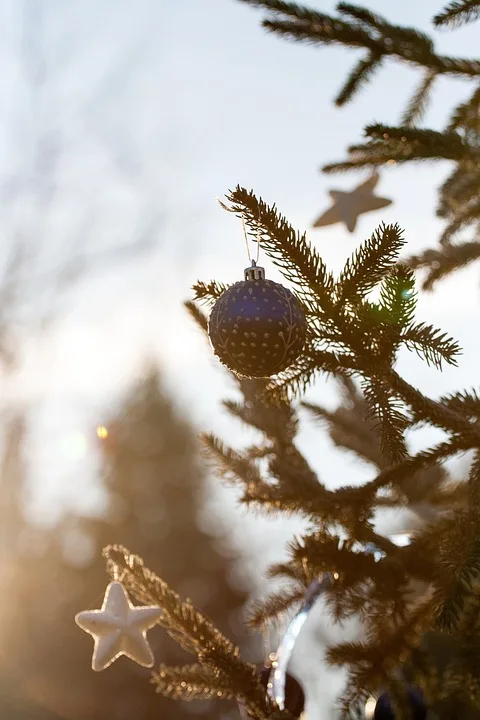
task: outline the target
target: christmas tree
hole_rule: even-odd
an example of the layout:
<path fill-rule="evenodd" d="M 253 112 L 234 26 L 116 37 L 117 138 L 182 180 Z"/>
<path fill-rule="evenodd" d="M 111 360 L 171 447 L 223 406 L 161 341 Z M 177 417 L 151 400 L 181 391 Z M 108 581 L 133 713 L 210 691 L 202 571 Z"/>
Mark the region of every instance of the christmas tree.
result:
<path fill-rule="evenodd" d="M 191 717 L 192 714 L 225 719 L 236 715 L 236 706 L 218 702 L 199 703 L 199 707 L 175 703 L 152 692 L 148 681 L 149 671 L 142 668 L 132 674 L 131 664 L 122 661 L 100 676 L 90 672 L 90 642 L 71 621 L 78 608 L 94 605 L 104 582 L 104 570 L 101 549 L 111 539 L 138 547 L 168 580 L 194 599 L 206 613 L 216 618 L 225 632 L 234 632 L 241 626 L 245 591 L 235 583 L 235 551 L 223 537 L 215 539 L 199 527 L 199 514 L 207 500 L 204 470 L 198 460 L 197 443 L 193 429 L 174 406 L 162 386 L 157 372 L 151 372 L 145 379 L 137 382 L 116 414 L 92 436 L 100 446 L 106 507 L 98 517 L 66 517 L 61 526 L 31 539 L 21 556 L 12 562 L 8 608 L 1 614 L 5 625 L 5 650 L 2 660 L 2 675 L 13 679 L 19 695 L 34 700 L 40 710 L 50 708 L 62 717 L 91 719 L 95 717 L 148 719 L 160 716 Z M 158 630 L 155 646 L 156 656 L 173 665 L 185 662 L 185 653 Z M 17 520 L 15 538 L 26 534 L 28 525 Z M 12 478 L 14 489 L 22 486 L 18 471 Z M 249 652 L 250 639 L 244 635 L 244 649 Z M 5 514 L 7 520 L 13 509 L 11 504 Z"/>
<path fill-rule="evenodd" d="M 272 577 L 285 579 L 287 585 L 252 610 L 250 625 L 258 628 L 307 599 L 314 582 L 327 580 L 322 591 L 334 621 L 357 617 L 363 626 L 361 640 L 337 643 L 325 651 L 330 664 L 348 669 L 347 687 L 339 701 L 339 715 L 364 717 L 366 707 L 377 718 L 426 718 L 449 718 L 480 718 L 479 652 L 480 630 L 480 517 L 477 504 L 480 490 L 480 398 L 475 390 L 462 389 L 448 397 L 432 398 L 402 376 L 396 367 L 399 352 L 406 348 L 437 369 L 456 364 L 461 351 L 456 341 L 416 316 L 415 269 L 424 269 L 423 290 L 479 257 L 480 114 L 479 61 L 438 55 L 429 37 L 413 28 L 398 26 L 364 8 L 340 2 L 336 17 L 280 0 L 242 0 L 268 11 L 264 28 L 294 41 L 359 48 L 364 52 L 336 99 L 343 106 L 388 57 L 422 68 L 423 77 L 398 126 L 375 124 L 366 129 L 367 141 L 350 147 L 348 160 L 327 165 L 326 173 L 425 160 L 449 160 L 454 168 L 439 190 L 438 215 L 447 222 L 438 246 L 411 258 L 400 225 L 380 225 L 352 256 L 336 279 L 318 252 L 277 209 L 253 192 L 236 186 L 222 205 L 243 220 L 248 236 L 281 271 L 295 295 L 272 286 L 254 261 L 246 273 L 244 282 L 228 287 L 218 281 L 198 282 L 187 310 L 210 337 L 219 357 L 231 369 L 240 397 L 225 403 L 228 412 L 257 431 L 262 439 L 247 448 L 232 448 L 207 432 L 202 442 L 226 479 L 240 485 L 243 505 L 277 515 L 294 513 L 306 519 L 308 530 L 290 544 L 288 561 L 271 568 Z M 109 576 L 120 580 L 138 602 L 163 608 L 160 624 L 194 659 L 182 668 L 163 665 L 152 674 L 159 693 L 186 700 L 213 697 L 236 698 L 246 714 L 257 719 L 299 717 L 286 692 L 285 702 L 272 693 L 256 667 L 242 660 L 235 645 L 186 599 L 182 598 L 125 546 L 111 545 L 104 549 Z M 375 467 L 374 477 L 363 484 L 348 483 L 332 491 L 298 448 L 299 402 L 315 418 L 327 424 L 333 441 Z M 436 78 L 444 74 L 472 81 L 471 98 L 451 110 L 448 125 L 441 132 L 419 126 Z M 408 505 L 419 519 L 405 546 L 378 531 L 375 520 L 385 507 L 402 510 Z M 334 413 L 317 404 L 301 402 L 303 394 L 321 372 L 329 375 L 341 386 L 344 401 Z M 435 26 L 455 26 L 480 17 L 480 0 L 451 2 L 434 19 Z M 444 440 L 412 454 L 407 447 L 406 433 L 423 425 L 442 431 Z M 473 456 L 467 477 L 455 484 L 442 463 L 467 451 Z M 215 307 L 210 322 L 200 303 Z M 277 330 L 275 338 L 265 330 L 269 321 Z"/>

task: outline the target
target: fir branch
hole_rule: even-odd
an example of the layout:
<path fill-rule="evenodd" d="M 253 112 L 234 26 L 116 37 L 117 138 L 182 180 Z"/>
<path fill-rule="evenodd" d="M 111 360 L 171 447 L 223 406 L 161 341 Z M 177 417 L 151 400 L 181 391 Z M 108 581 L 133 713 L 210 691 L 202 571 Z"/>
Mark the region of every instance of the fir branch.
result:
<path fill-rule="evenodd" d="M 443 133 L 425 129 L 415 128 L 405 125 L 397 127 L 376 124 L 365 128 L 365 134 L 371 138 L 367 143 L 353 145 L 348 148 L 350 160 L 341 162 L 327 164 L 321 169 L 326 173 L 346 171 L 362 167 L 377 167 L 393 161 L 398 163 L 416 161 L 425 161 L 435 159 L 450 159 L 459 162 L 471 156 L 471 149 L 457 132 Z"/>
<path fill-rule="evenodd" d="M 404 145 L 416 144 L 424 148 L 426 152 L 439 151 L 437 157 L 450 157 L 450 159 L 461 160 L 464 156 L 467 150 L 464 145 L 462 137 L 455 131 L 449 132 L 441 132 L 423 128 L 408 127 L 408 125 L 390 126 L 377 123 L 365 127 L 364 134 L 376 141 L 387 144 L 400 141 Z"/>
<path fill-rule="evenodd" d="M 360 60 L 356 66 L 354 67 L 344 85 L 338 94 L 334 101 L 337 106 L 341 107 L 353 97 L 355 93 L 359 91 L 364 84 L 369 81 L 373 74 L 379 67 L 381 63 L 381 55 L 377 53 L 372 52 L 365 58 Z"/>
<path fill-rule="evenodd" d="M 292 402 L 295 396 L 305 392 L 320 371 L 333 372 L 340 366 L 343 360 L 348 361 L 347 356 L 336 356 L 331 353 L 317 351 L 302 355 L 286 369 L 271 379 L 261 397 L 266 403 L 278 406 L 287 402 Z"/>
<path fill-rule="evenodd" d="M 247 621 L 248 626 L 252 628 L 259 628 L 263 627 L 271 621 L 287 611 L 295 604 L 302 601 L 305 595 L 305 587 L 295 587 L 270 594 L 267 598 L 260 602 L 256 602 L 251 607 Z"/>
<path fill-rule="evenodd" d="M 292 2 L 287 2 L 283 0 L 239 0 L 253 7 L 263 8 L 271 11 L 281 13 L 287 16 L 300 20 L 309 21 L 317 23 L 321 23 L 327 20 L 331 20 L 331 18 L 323 13 L 318 12 Z"/>
<path fill-rule="evenodd" d="M 464 434 L 471 438 L 476 438 L 480 439 L 480 433 L 468 419 L 440 403 L 429 398 L 423 394 L 403 379 L 397 372 L 392 369 L 386 373 L 385 378 L 395 393 L 398 393 L 399 397 L 410 406 L 416 419 L 425 421 L 429 423 L 437 426 L 450 432 Z"/>
<path fill-rule="evenodd" d="M 125 586 L 128 592 L 140 602 L 151 605 L 159 605 L 163 611 L 159 624 L 163 626 L 171 637 L 185 650 L 197 656 L 198 662 L 209 670 L 228 678 L 229 689 L 233 695 L 243 698 L 257 720 L 263 720 L 269 716 L 272 706 L 258 680 L 256 668 L 240 659 L 238 649 L 204 616 L 188 600 L 182 601 L 178 595 L 170 589 L 167 583 L 145 567 L 142 560 L 120 545 L 110 545 L 103 550 L 108 572 L 112 579 L 120 580 Z"/>
<path fill-rule="evenodd" d="M 480 18 L 480 0 L 455 0 L 445 7 L 445 9 L 434 17 L 433 21 L 436 26 L 441 26 L 448 25 L 451 27 L 457 27 Z"/>
<path fill-rule="evenodd" d="M 432 614 L 432 605 L 431 600 L 427 599 L 411 610 L 410 615 L 406 621 L 394 627 L 386 626 L 390 619 L 386 618 L 375 627 L 370 630 L 367 642 L 349 642 L 340 644 L 328 649 L 326 658 L 328 663 L 332 665 L 348 665 L 365 664 L 370 665 L 371 671 L 380 670 L 385 672 L 385 667 L 395 665 L 399 657 L 406 657 L 412 649 L 418 646 L 422 634 L 428 627 Z"/>
<path fill-rule="evenodd" d="M 440 402 L 455 411 L 461 414 L 480 421 L 480 397 L 475 389 L 469 392 L 462 391 L 449 395 L 443 396 L 440 400 Z"/>
<path fill-rule="evenodd" d="M 351 47 L 360 47 L 387 56 L 394 56 L 403 61 L 432 70 L 439 74 L 459 75 L 469 77 L 480 75 L 480 61 L 437 55 L 426 45 L 425 41 L 405 40 L 405 33 L 392 26 L 379 37 L 373 36 L 366 32 L 358 25 L 343 23 L 337 19 L 333 19 L 328 17 L 320 23 L 304 21 L 267 19 L 261 23 L 266 30 L 299 42 L 331 44 L 336 43 Z"/>
<path fill-rule="evenodd" d="M 381 30 L 389 26 L 388 21 L 383 17 L 363 7 L 356 6 L 346 2 L 340 2 L 336 8 L 339 13 L 350 17 L 360 22 L 361 24 Z"/>
<path fill-rule="evenodd" d="M 440 198 L 437 210 L 437 216 L 443 218 L 455 218 L 458 210 L 477 200 L 478 190 L 480 182 L 480 169 L 471 167 L 465 163 L 458 164 L 453 172 L 447 179 L 441 187 L 439 192 Z"/>
<path fill-rule="evenodd" d="M 301 584 L 303 594 L 302 599 L 304 599 L 305 591 L 316 576 L 308 570 L 304 562 L 295 563 L 290 556 L 286 562 L 279 562 L 269 566 L 267 573 L 269 578 L 276 578 L 280 577 L 284 579 L 286 578 L 294 582 L 297 586 Z"/>
<path fill-rule="evenodd" d="M 367 642 L 352 642 L 342 643 L 328 649 L 326 659 L 330 665 L 351 665 L 346 689 L 340 701 L 344 716 L 347 717 L 351 707 L 361 701 L 365 702 L 366 696 L 379 691 L 377 687 L 384 687 L 387 679 L 393 680 L 390 669 L 396 667 L 400 657 L 405 662 L 420 644 L 422 635 L 429 627 L 432 613 L 431 603 L 428 599 L 411 610 L 407 619 L 399 625 L 387 626 L 388 618 L 378 622 L 378 632 L 370 635 Z"/>
<path fill-rule="evenodd" d="M 453 219 L 448 225 L 443 232 L 440 239 L 440 244 L 443 246 L 450 242 L 451 238 L 463 228 L 469 224 L 480 221 L 480 199 L 476 198 L 475 201 L 469 203 L 464 207 L 458 208 Z"/>
<path fill-rule="evenodd" d="M 310 43 L 339 44 L 368 49 L 372 52 L 376 52 L 382 47 L 370 35 L 359 26 L 344 22 L 339 19 L 325 15 L 318 20 L 293 20 L 266 19 L 261 23 L 266 30 L 293 40 Z"/>
<path fill-rule="evenodd" d="M 465 604 L 465 609 L 460 620 L 458 629 L 459 635 L 464 639 L 468 639 L 474 632 L 477 636 L 480 629 L 480 590 L 475 583 L 471 595 L 467 600 Z"/>
<path fill-rule="evenodd" d="M 478 117 L 478 111 L 480 103 L 480 84 L 475 89 L 470 99 L 465 102 L 460 104 L 453 112 L 450 122 L 446 129 L 447 132 L 451 132 L 463 127 L 468 127 L 471 123 L 476 121 Z"/>
<path fill-rule="evenodd" d="M 370 379 L 363 381 L 362 386 L 364 397 L 367 404 L 367 418 L 370 422 L 377 417 L 378 423 L 373 427 L 380 432 L 381 440 L 381 451 L 389 463 L 396 463 L 405 458 L 406 454 L 404 439 L 404 433 L 410 422 L 408 415 L 402 411 L 403 405 L 392 394 L 380 377 L 375 376 Z"/>
<path fill-rule="evenodd" d="M 212 306 L 220 296 L 227 290 L 229 286 L 213 280 L 207 283 L 202 281 L 198 281 L 191 287 L 195 294 L 194 299 L 204 302 Z"/>
<path fill-rule="evenodd" d="M 304 502 L 310 499 L 317 505 L 327 505 L 329 493 L 319 480 L 317 474 L 313 471 L 305 457 L 299 451 L 292 442 L 283 448 L 279 442 L 276 451 L 269 460 L 268 469 L 271 476 L 278 481 L 279 496 L 284 493 L 286 497 L 290 495 L 295 498 L 295 493 Z M 315 509 L 309 504 L 307 512 L 311 512 Z"/>
<path fill-rule="evenodd" d="M 437 75 L 436 71 L 430 69 L 425 75 L 411 99 L 402 117 L 401 122 L 402 126 L 415 126 L 422 118 L 425 112 L 433 85 Z"/>
<path fill-rule="evenodd" d="M 251 409 L 243 403 L 230 400 L 222 400 L 222 406 L 233 416 L 247 424 L 250 424 L 251 413 Z"/>
<path fill-rule="evenodd" d="M 431 290 L 437 281 L 456 270 L 461 268 L 476 260 L 480 257 L 480 242 L 466 242 L 459 244 L 449 244 L 441 248 L 440 250 L 428 249 L 419 255 L 411 256 L 403 261 L 413 269 L 419 269 L 425 267 L 429 268 L 428 272 L 422 283 L 423 290 Z"/>
<path fill-rule="evenodd" d="M 365 420 L 365 405 L 362 398 L 362 405 L 354 410 L 342 406 L 331 412 L 317 404 L 302 401 L 300 405 L 311 413 L 314 419 L 327 422 L 331 439 L 336 445 L 351 452 L 379 468 L 389 466 L 382 454 L 379 443 L 369 422 Z"/>
<path fill-rule="evenodd" d="M 390 556 L 378 562 L 371 554 L 366 554 L 363 547 L 359 546 L 353 550 L 353 542 L 345 543 L 336 535 L 320 532 L 307 535 L 291 544 L 291 551 L 294 559 L 297 563 L 306 562 L 308 570 L 312 577 L 320 577 L 325 573 L 331 573 L 335 572 L 339 575 L 340 595 L 348 589 L 350 590 L 355 586 L 364 585 L 367 580 L 375 580 L 377 586 L 394 586 L 397 590 L 405 581 L 405 575 L 403 569 L 396 559 L 400 554 L 400 550 L 394 545 L 388 545 L 392 551 Z"/>
<path fill-rule="evenodd" d="M 261 22 L 265 29 L 296 41 L 327 44 L 337 43 L 350 47 L 360 47 L 372 52 L 387 56 L 393 56 L 403 61 L 443 73 L 471 76 L 480 74 L 480 62 L 436 55 L 431 39 L 412 28 L 393 25 L 366 10 L 344 3 L 339 8 L 343 13 L 354 18 L 354 22 L 347 22 L 338 17 L 332 17 L 293 3 L 281 2 L 277 0 L 240 0 L 250 5 L 268 10 L 273 13 Z"/>
<path fill-rule="evenodd" d="M 439 461 L 447 459 L 461 453 L 466 452 L 476 445 L 477 441 L 476 437 L 461 435 L 455 435 L 447 441 L 446 441 L 418 453 L 412 457 L 409 457 L 392 467 L 390 467 L 378 474 L 376 478 L 368 483 L 365 489 L 373 493 L 390 486 L 394 486 L 401 487 L 403 482 L 413 477 L 415 473 L 437 464 Z"/>
<path fill-rule="evenodd" d="M 438 369 L 442 370 L 442 361 L 457 367 L 457 358 L 462 352 L 457 342 L 441 331 L 423 323 L 415 325 L 413 324 L 408 325 L 401 333 L 401 339 L 408 349 L 416 351 L 419 356 L 429 364 L 433 364 Z"/>
<path fill-rule="evenodd" d="M 246 491 L 250 488 L 260 493 L 265 484 L 257 467 L 247 456 L 236 451 L 226 445 L 217 438 L 212 433 L 201 433 L 200 438 L 208 458 L 209 456 L 215 463 L 219 472 L 224 480 L 229 483 L 235 485 L 239 483 L 243 485 Z"/>
<path fill-rule="evenodd" d="M 241 499 L 242 504 L 261 512 L 263 515 L 278 518 L 280 513 L 285 517 L 300 517 L 311 522 L 315 516 L 315 508 L 318 511 L 319 502 L 317 497 L 311 497 L 312 493 L 307 497 L 299 497 L 299 493 L 289 490 L 281 490 L 276 486 L 265 486 L 265 489 L 260 490 L 248 489 Z M 328 511 L 322 506 L 322 514 Z"/>
<path fill-rule="evenodd" d="M 197 655 L 202 652 L 210 645 L 217 647 L 219 653 L 226 658 L 237 656 L 237 652 L 232 643 L 219 632 L 210 621 L 194 608 L 189 600 L 184 601 L 169 587 L 167 583 L 145 567 L 140 557 L 131 554 L 125 547 L 118 545 L 104 547 L 103 554 L 107 564 L 107 571 L 113 579 L 118 579 L 125 585 L 130 593 L 141 603 L 162 606 L 163 614 L 159 621 L 160 625 L 165 628 L 186 651 Z"/>
<path fill-rule="evenodd" d="M 393 267 L 381 283 L 379 303 L 377 313 L 380 326 L 376 330 L 378 348 L 377 352 L 384 364 L 392 365 L 395 360 L 396 353 L 402 339 L 402 334 L 413 321 L 416 307 L 417 297 L 414 287 L 414 278 L 412 270 L 406 266 L 400 263 Z"/>
<path fill-rule="evenodd" d="M 466 500 L 465 483 L 461 482 L 452 482 L 445 468 L 435 462 L 429 467 L 425 468 L 413 475 L 406 476 L 401 484 L 394 485 L 387 494 L 384 489 L 377 497 L 375 501 L 376 508 L 387 508 L 398 509 L 399 505 L 407 507 L 422 523 L 435 522 L 440 513 L 449 512 L 464 505 Z"/>
<path fill-rule="evenodd" d="M 192 301 L 185 301 L 184 306 L 190 315 L 201 329 L 202 329 L 206 335 L 208 331 L 208 318 L 202 310 Z"/>
<path fill-rule="evenodd" d="M 477 450 L 475 454 L 470 468 L 468 480 L 468 490 L 470 514 L 471 522 L 474 522 L 480 529 L 480 509 L 479 505 L 480 497 L 480 450 Z"/>
<path fill-rule="evenodd" d="M 276 460 L 270 461 L 270 472 L 277 475 L 278 483 L 274 485 L 266 483 L 248 453 L 242 454 L 228 447 L 212 434 L 204 433 L 200 437 L 209 456 L 216 464 L 223 481 L 243 487 L 242 503 L 246 505 L 254 505 L 266 512 L 274 513 L 282 512 L 289 515 L 298 514 L 305 516 L 310 520 L 319 512 L 327 512 L 331 494 L 324 488 L 302 456 L 303 464 L 295 464 L 285 456 L 276 473 Z M 292 447 L 294 453 L 296 448 Z"/>
<path fill-rule="evenodd" d="M 337 297 L 336 306 L 343 306 L 344 302 L 361 299 L 376 286 L 392 266 L 397 258 L 400 250 L 405 244 L 400 227 L 396 224 L 392 225 L 382 225 L 375 230 L 370 239 L 364 243 L 359 248 L 346 263 L 335 286 L 335 292 Z"/>
<path fill-rule="evenodd" d="M 415 291 L 415 282 L 413 273 L 411 269 L 399 262 L 395 267 L 392 268 L 387 276 L 383 281 L 380 290 L 380 307 L 386 316 L 386 321 L 391 325 L 401 328 L 412 322 L 414 317 L 417 301 L 417 295 Z"/>
<path fill-rule="evenodd" d="M 386 44 L 402 42 L 413 46 L 417 52 L 421 49 L 427 53 L 432 53 L 434 48 L 432 40 L 427 35 L 412 27 L 404 27 L 391 24 L 383 17 L 370 11 L 370 10 L 344 2 L 340 2 L 337 6 L 337 11 L 342 14 L 349 16 L 358 21 L 368 29 L 373 29 L 379 31 L 381 37 L 388 37 L 391 42 Z"/>
<path fill-rule="evenodd" d="M 454 632 L 460 620 L 466 601 L 472 592 L 472 584 L 478 577 L 480 573 L 480 528 L 477 507 L 455 513 L 454 517 L 441 524 L 441 534 L 438 538 L 437 552 L 438 556 L 434 597 L 433 597 L 437 627 L 443 630 Z M 474 472 L 477 473 L 478 465 L 474 464 Z"/>
<path fill-rule="evenodd" d="M 215 671 L 198 664 L 179 667 L 171 667 L 161 664 L 158 670 L 152 673 L 152 681 L 156 687 L 156 692 L 174 700 L 181 700 L 189 702 L 195 700 L 209 700 L 213 698 L 220 698 L 225 700 L 234 698 L 230 685 L 230 678 L 219 670 Z"/>
<path fill-rule="evenodd" d="M 244 398 L 243 408 L 238 407 L 238 416 L 248 424 L 264 433 L 266 437 L 271 439 L 276 446 L 280 443 L 286 446 L 290 446 L 298 430 L 299 424 L 297 414 L 290 403 L 279 403 L 274 407 L 270 406 L 263 401 L 263 394 L 269 382 L 267 379 L 236 378 Z M 230 405 L 228 402 L 224 405 L 236 415 L 236 404 Z"/>
<path fill-rule="evenodd" d="M 307 243 L 305 233 L 300 235 L 273 206 L 269 206 L 261 199 L 256 198 L 253 191 L 248 192 L 245 188 L 238 186 L 226 196 L 231 205 L 227 209 L 243 218 L 255 240 L 260 236 L 260 245 L 265 252 L 280 269 L 286 279 L 293 284 L 300 299 L 314 314 L 329 309 L 331 305 L 331 294 L 334 282 L 317 250 Z"/>
<path fill-rule="evenodd" d="M 461 160 L 464 156 L 467 150 L 460 135 L 454 131 L 450 132 L 442 132 L 421 128 L 412 128 L 407 125 L 393 126 L 388 126 L 378 123 L 365 127 L 365 135 L 373 140 L 390 142 L 400 141 L 403 145 L 416 144 L 424 149 L 426 154 L 437 151 L 437 157 Z"/>

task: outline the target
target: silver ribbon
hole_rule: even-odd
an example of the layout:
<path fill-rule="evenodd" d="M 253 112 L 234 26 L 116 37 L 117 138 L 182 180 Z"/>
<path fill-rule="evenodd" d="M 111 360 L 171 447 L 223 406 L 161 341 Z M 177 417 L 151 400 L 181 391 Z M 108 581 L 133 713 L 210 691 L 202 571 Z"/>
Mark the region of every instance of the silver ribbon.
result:
<path fill-rule="evenodd" d="M 273 656 L 271 669 L 267 685 L 267 696 L 273 700 L 281 710 L 285 710 L 285 688 L 287 669 L 294 647 L 303 626 L 312 608 L 318 599 L 331 585 L 338 577 L 337 573 L 325 573 L 322 578 L 313 580 L 307 588 L 303 601 L 299 609 L 288 625 L 277 649 Z M 367 543 L 364 548 L 364 554 L 374 555 L 376 561 L 385 557 L 386 553 L 372 543 Z"/>

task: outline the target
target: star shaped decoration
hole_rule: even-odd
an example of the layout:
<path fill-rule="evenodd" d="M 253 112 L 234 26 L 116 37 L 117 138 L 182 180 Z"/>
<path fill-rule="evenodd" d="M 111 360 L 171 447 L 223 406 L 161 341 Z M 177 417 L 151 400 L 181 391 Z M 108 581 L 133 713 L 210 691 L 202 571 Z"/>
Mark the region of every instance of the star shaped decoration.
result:
<path fill-rule="evenodd" d="M 101 610 L 86 611 L 78 613 L 75 618 L 76 623 L 85 631 L 94 637 L 94 649 L 92 661 L 92 670 L 97 671 L 104 670 L 120 656 L 125 655 L 140 665 L 146 667 L 152 667 L 154 663 L 154 657 L 146 637 L 147 630 L 156 624 L 163 612 L 159 606 L 133 606 L 122 583 L 115 581 L 109 584 L 106 590 Z"/>
<path fill-rule="evenodd" d="M 372 193 L 377 184 L 380 176 L 375 172 L 372 176 L 353 190 L 349 192 L 345 192 L 336 190 L 330 190 L 329 193 L 333 201 L 333 205 L 327 210 L 314 222 L 313 227 L 316 228 L 330 225 L 339 222 L 343 222 L 351 233 L 355 231 L 358 215 L 385 207 L 393 203 L 390 199 L 379 197 Z"/>

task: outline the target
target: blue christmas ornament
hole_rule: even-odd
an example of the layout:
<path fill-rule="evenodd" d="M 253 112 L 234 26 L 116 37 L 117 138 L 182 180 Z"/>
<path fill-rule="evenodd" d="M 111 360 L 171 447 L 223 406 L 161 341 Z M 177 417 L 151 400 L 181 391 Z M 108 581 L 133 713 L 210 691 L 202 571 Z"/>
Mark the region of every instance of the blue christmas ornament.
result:
<path fill-rule="evenodd" d="M 304 348 L 307 326 L 305 315 L 301 304 L 291 292 L 280 284 L 266 279 L 264 269 L 257 266 L 254 260 L 252 265 L 245 270 L 245 280 L 234 284 L 222 294 L 213 307 L 209 320 L 208 332 L 215 353 L 223 364 L 238 375 L 252 378 L 269 377 L 282 371 L 294 362 Z"/>
<path fill-rule="evenodd" d="M 412 720 L 426 720 L 427 715 L 427 711 L 422 692 L 416 688 L 408 688 L 407 693 L 411 711 Z M 373 716 L 373 720 L 395 720 L 395 715 L 389 695 L 384 692 L 377 700 Z"/>

